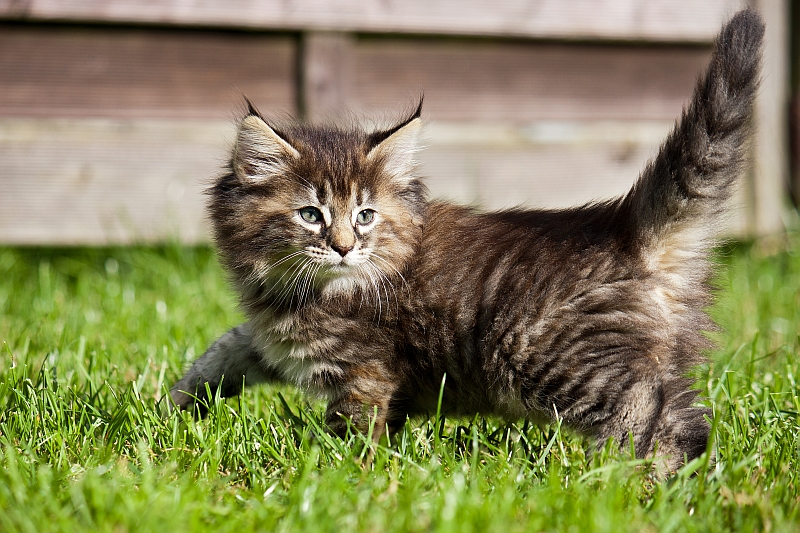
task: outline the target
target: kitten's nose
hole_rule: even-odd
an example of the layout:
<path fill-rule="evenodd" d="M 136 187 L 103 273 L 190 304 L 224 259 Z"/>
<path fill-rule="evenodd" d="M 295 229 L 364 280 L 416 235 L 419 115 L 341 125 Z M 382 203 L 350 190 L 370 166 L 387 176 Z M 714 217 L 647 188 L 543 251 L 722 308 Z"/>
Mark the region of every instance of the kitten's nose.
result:
<path fill-rule="evenodd" d="M 339 254 L 339 255 L 343 257 L 353 249 L 353 246 L 345 246 L 333 245 L 332 243 L 331 248 L 335 251 Z"/>

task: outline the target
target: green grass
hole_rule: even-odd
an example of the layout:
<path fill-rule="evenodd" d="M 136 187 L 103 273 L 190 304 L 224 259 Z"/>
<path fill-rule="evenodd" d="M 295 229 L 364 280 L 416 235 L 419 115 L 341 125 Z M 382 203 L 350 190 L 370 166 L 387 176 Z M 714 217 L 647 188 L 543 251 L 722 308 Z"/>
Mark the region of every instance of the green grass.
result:
<path fill-rule="evenodd" d="M 180 416 L 163 416 L 159 402 L 186 363 L 202 353 L 209 342 L 242 319 L 212 251 L 205 248 L 0 249 L 0 531 L 330 531 L 339 533 L 357 531 L 577 531 L 797 531 L 799 527 L 800 399 L 796 382 L 800 377 L 800 236 L 794 235 L 768 255 L 757 245 L 730 246 L 721 252 L 720 297 L 711 312 L 724 328 L 713 335 L 719 346 L 698 376 L 715 409 L 714 447 L 718 463 L 692 476 L 688 468 L 666 482 L 654 482 L 630 456 L 606 450 L 590 457 L 588 443 L 554 425 L 505 424 L 494 420 L 411 420 L 388 447 L 380 447 L 370 468 L 361 467 L 368 448 L 362 435 L 342 441 L 320 431 L 323 405 L 290 388 L 264 387 L 247 390 L 242 398 L 216 404 L 206 420 L 192 421 Z"/>

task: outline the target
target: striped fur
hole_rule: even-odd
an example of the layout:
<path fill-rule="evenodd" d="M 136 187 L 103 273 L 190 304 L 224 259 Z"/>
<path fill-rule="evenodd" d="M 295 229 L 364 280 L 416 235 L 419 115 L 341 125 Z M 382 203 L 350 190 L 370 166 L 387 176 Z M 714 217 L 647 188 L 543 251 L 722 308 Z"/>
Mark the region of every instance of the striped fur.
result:
<path fill-rule="evenodd" d="M 708 409 L 696 406 L 697 394 L 685 374 L 701 361 L 707 342 L 701 332 L 715 327 L 703 311 L 710 299 L 708 252 L 720 217 L 741 170 L 743 149 L 758 78 L 763 25 L 754 10 L 737 13 L 721 32 L 707 73 L 699 81 L 691 102 L 630 193 L 620 198 L 566 210 L 511 210 L 485 214 L 466 207 L 428 200 L 413 167 L 421 107 L 390 130 L 367 133 L 359 129 L 269 124 L 252 106 L 241 124 L 229 171 L 210 190 L 210 213 L 220 254 L 238 289 L 249 321 L 221 336 L 172 389 L 172 399 L 181 408 L 203 407 L 206 385 L 226 396 L 239 394 L 243 383 L 288 382 L 329 399 L 327 421 L 332 431 L 343 434 L 349 424 L 364 431 L 377 411 L 376 436 L 403 423 L 407 417 L 435 412 L 442 376 L 447 375 L 442 406 L 449 415 L 493 414 L 510 419 L 563 420 L 565 424 L 598 440 L 626 443 L 632 433 L 637 457 L 659 456 L 670 470 L 704 452 L 709 433 Z"/>

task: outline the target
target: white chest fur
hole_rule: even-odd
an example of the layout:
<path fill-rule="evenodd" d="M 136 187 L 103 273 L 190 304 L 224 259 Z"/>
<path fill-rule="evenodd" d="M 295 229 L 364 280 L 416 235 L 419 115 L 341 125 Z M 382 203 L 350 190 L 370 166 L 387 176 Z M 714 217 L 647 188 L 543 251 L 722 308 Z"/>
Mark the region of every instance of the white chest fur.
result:
<path fill-rule="evenodd" d="M 287 382 L 319 394 L 327 395 L 331 379 L 341 375 L 343 371 L 339 365 L 326 356 L 334 346 L 335 339 L 325 338 L 311 340 L 305 343 L 297 341 L 294 334 L 295 324 L 293 317 L 278 319 L 270 318 L 254 325 L 254 337 L 265 364 L 271 369 L 277 372 Z"/>

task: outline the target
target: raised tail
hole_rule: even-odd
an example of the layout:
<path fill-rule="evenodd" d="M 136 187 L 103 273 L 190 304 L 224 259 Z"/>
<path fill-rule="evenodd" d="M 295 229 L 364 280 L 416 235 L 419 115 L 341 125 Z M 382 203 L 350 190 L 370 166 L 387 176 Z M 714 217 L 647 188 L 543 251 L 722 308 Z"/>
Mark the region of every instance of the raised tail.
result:
<path fill-rule="evenodd" d="M 759 81 L 764 24 L 756 10 L 746 9 L 736 14 L 720 31 L 708 70 L 698 81 L 691 101 L 673 130 L 663 143 L 657 156 L 649 163 L 632 189 L 622 202 L 631 217 L 640 243 L 652 242 L 690 228 L 696 241 L 707 241 L 717 230 L 719 216 L 733 192 L 736 179 L 743 169 L 744 147 L 750 128 L 750 117 Z"/>

